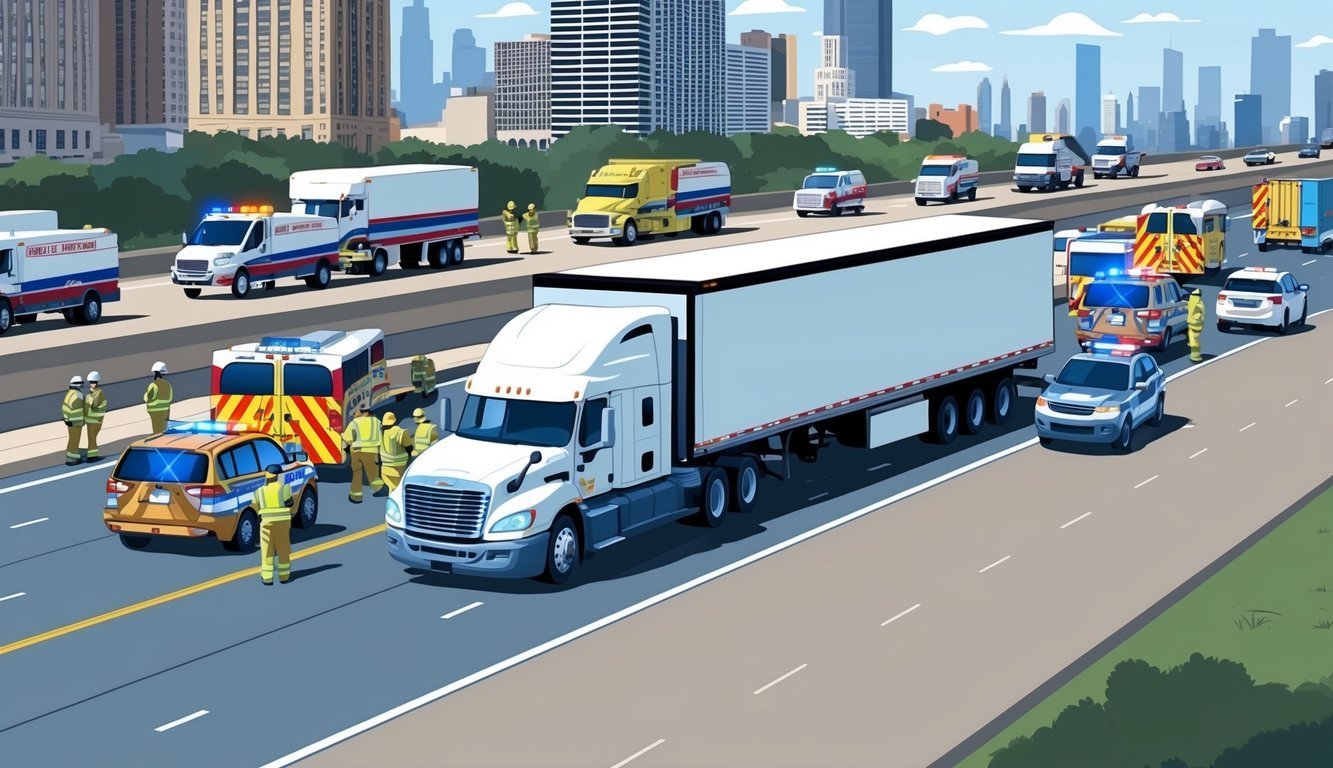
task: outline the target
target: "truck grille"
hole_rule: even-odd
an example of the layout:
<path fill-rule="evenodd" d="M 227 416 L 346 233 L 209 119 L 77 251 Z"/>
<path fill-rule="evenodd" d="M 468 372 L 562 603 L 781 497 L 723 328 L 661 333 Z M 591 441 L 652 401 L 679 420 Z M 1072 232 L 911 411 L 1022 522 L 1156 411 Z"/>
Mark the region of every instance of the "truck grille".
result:
<path fill-rule="evenodd" d="M 206 273 L 210 263 L 206 260 L 183 259 L 176 262 L 176 267 L 178 272 L 187 273 Z"/>
<path fill-rule="evenodd" d="M 823 195 L 816 193 L 797 194 L 797 206 L 804 208 L 823 208 Z"/>
<path fill-rule="evenodd" d="M 605 229 L 610 226 L 610 217 L 606 215 L 582 214 L 578 214 L 573 217 L 573 227 L 580 228 Z"/>
<path fill-rule="evenodd" d="M 1053 401 L 1048 401 L 1048 405 L 1051 410 L 1058 413 L 1073 415 L 1090 415 L 1094 413 L 1095 407 L 1061 403 Z"/>
<path fill-rule="evenodd" d="M 923 194 L 936 195 L 942 193 L 943 187 L 941 183 L 936 181 L 926 182 L 918 183 L 917 188 L 917 194 Z"/>
<path fill-rule="evenodd" d="M 460 539 L 480 539 L 489 501 L 488 494 L 479 491 L 433 488 L 409 484 L 405 490 L 405 520 L 407 528 Z"/>

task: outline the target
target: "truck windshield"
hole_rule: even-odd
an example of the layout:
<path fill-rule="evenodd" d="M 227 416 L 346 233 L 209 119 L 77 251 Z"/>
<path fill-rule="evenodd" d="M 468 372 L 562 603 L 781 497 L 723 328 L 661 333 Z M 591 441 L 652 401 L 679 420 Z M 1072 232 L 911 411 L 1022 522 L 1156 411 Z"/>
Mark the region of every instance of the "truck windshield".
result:
<path fill-rule="evenodd" d="M 194 232 L 190 240 L 190 245 L 209 246 L 240 246 L 244 241 L 245 237 L 251 226 L 252 222 L 248 220 L 222 220 L 206 220 L 200 223 Z"/>
<path fill-rule="evenodd" d="M 457 436 L 489 442 L 546 447 L 562 447 L 568 445 L 572 437 L 577 407 L 571 402 L 518 401 L 492 397 L 469 395 L 465 403 Z"/>
<path fill-rule="evenodd" d="M 1107 273 L 1111 270 L 1116 269 L 1122 270 L 1127 269 L 1127 257 L 1122 253 L 1101 253 L 1079 252 L 1075 249 L 1069 256 L 1069 275 L 1092 277 L 1099 272 Z"/>
<path fill-rule="evenodd" d="M 121 481 L 200 484 L 207 482 L 208 457 L 204 454 L 176 449 L 145 447 L 127 449 L 111 476 Z"/>
<path fill-rule="evenodd" d="M 803 186 L 804 189 L 832 189 L 837 187 L 838 177 L 830 175 L 812 175 L 805 178 Z"/>
<path fill-rule="evenodd" d="M 1126 148 L 1122 146 L 1110 145 L 1099 145 L 1096 150 L 1096 154 L 1101 155 L 1122 155 L 1126 153 Z"/>
<path fill-rule="evenodd" d="M 1104 308 L 1109 307 L 1131 309 L 1140 309 L 1148 307 L 1148 286 L 1110 282 L 1094 282 L 1086 286 L 1082 300 L 1083 307 Z"/>
<path fill-rule="evenodd" d="M 1056 158 L 1054 154 L 1025 154 L 1021 153 L 1017 155 L 1017 165 L 1020 167 L 1040 167 L 1047 168 L 1054 167 L 1056 163 Z"/>
<path fill-rule="evenodd" d="M 637 198 L 639 186 L 635 184 L 616 185 L 608 184 L 588 184 L 585 191 L 585 197 L 594 197 L 628 199 Z"/>
<path fill-rule="evenodd" d="M 945 165 L 923 165 L 920 170 L 919 176 L 949 176 L 953 166 Z"/>
<path fill-rule="evenodd" d="M 1066 386 L 1092 388 L 1116 391 L 1125 391 L 1129 389 L 1129 365 L 1106 361 L 1090 360 L 1085 358 L 1068 361 L 1057 378 L 1057 382 Z"/>

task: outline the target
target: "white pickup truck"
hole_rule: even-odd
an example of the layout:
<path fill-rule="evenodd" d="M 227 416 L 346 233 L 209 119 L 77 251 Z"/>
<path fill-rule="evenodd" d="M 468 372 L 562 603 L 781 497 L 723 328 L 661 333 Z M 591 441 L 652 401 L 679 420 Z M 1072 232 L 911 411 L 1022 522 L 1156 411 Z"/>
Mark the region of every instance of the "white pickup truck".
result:
<path fill-rule="evenodd" d="M 1107 135 L 1097 146 L 1092 159 L 1094 178 L 1115 178 L 1122 174 L 1132 177 L 1138 177 L 1144 153 L 1134 149 L 1132 138 L 1121 135 Z"/>

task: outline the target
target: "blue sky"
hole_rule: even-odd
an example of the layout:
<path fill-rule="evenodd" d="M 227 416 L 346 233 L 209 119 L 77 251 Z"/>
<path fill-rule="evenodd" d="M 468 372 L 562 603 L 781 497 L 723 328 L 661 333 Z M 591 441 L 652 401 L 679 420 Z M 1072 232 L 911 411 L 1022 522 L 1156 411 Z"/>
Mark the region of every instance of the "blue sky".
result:
<path fill-rule="evenodd" d="M 1031 91 L 1044 90 L 1052 107 L 1061 98 L 1073 98 L 1073 46 L 1080 42 L 1102 45 L 1102 90 L 1114 90 L 1120 97 L 1142 85 L 1161 85 L 1162 49 L 1170 45 L 1184 54 L 1186 104 L 1192 116 L 1199 65 L 1222 65 L 1224 112 L 1232 94 L 1249 91 L 1249 39 L 1261 25 L 1293 37 L 1293 43 L 1327 40 L 1323 46 L 1293 49 L 1293 113 L 1310 116 L 1313 106 L 1313 77 L 1320 68 L 1333 68 L 1333 14 L 1311 14 L 1318 0 L 1262 3 L 1262 13 L 1254 3 L 1230 0 L 1160 2 L 1068 0 L 1062 3 L 1020 3 L 1015 0 L 938 0 L 918 2 L 897 1 L 895 5 L 894 89 L 915 95 L 917 104 L 975 102 L 976 85 L 984 75 L 992 80 L 998 105 L 1000 79 L 1008 75 L 1014 99 L 1015 123 L 1025 119 L 1026 97 Z M 471 0 L 425 0 L 431 9 L 437 71 L 448 70 L 452 29 L 463 26 L 473 30 L 480 44 L 490 47 L 495 41 L 517 39 L 529 32 L 549 32 L 549 1 Z M 823 0 L 728 0 L 728 41 L 738 42 L 740 33 L 754 28 L 797 35 L 801 94 L 811 94 L 818 51 L 816 36 L 823 26 Z M 1047 25 L 1063 14 L 1083 14 L 1096 27 L 1121 36 L 1069 35 L 1007 35 L 1002 33 Z M 979 18 L 986 28 L 965 28 L 939 35 L 906 30 L 927 14 Z M 412 0 L 393 0 L 394 79 L 397 84 L 397 45 L 402 8 Z M 963 62 L 989 66 L 990 72 L 932 72 L 933 68 Z M 1133 17 L 1173 14 L 1184 22 L 1122 23 Z M 768 11 L 777 7 L 804 10 L 734 15 L 738 9 Z M 1067 16 L 1063 24 L 1085 21 Z M 478 18 L 476 14 L 501 14 L 492 18 Z"/>

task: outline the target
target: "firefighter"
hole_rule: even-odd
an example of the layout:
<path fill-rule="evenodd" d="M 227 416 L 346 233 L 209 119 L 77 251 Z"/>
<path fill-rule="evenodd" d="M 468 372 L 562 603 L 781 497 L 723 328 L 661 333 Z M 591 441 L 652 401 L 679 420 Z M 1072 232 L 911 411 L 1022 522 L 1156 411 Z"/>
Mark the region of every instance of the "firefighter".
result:
<path fill-rule="evenodd" d="M 107 411 L 108 405 L 106 396 L 100 385 L 100 373 L 96 371 L 91 371 L 88 376 L 89 392 L 85 401 L 85 420 L 87 431 L 87 442 L 86 459 L 90 463 L 99 461 L 100 457 L 97 439 Z"/>
<path fill-rule="evenodd" d="M 519 218 L 515 212 L 516 204 L 511 200 L 507 205 L 501 216 L 504 225 L 504 229 L 506 237 L 506 251 L 510 254 L 519 254 L 518 243 Z"/>
<path fill-rule="evenodd" d="M 151 422 L 152 435 L 165 433 L 167 427 L 173 395 L 171 386 L 166 377 L 169 372 L 165 363 L 158 361 L 152 366 L 153 380 L 149 385 L 143 399 Z"/>
<path fill-rule="evenodd" d="M 1191 294 L 1188 301 L 1188 314 L 1187 318 L 1188 340 L 1191 362 L 1196 363 L 1203 361 L 1201 350 L 1201 335 L 1204 329 L 1205 313 L 1201 292 L 1197 287 Z"/>
<path fill-rule="evenodd" d="M 260 573 L 263 584 L 270 587 L 273 583 L 273 559 L 276 555 L 278 562 L 278 580 L 283 584 L 290 580 L 291 531 L 293 495 L 286 483 L 282 481 L 283 467 L 273 463 L 265 468 L 265 485 L 256 493 L 256 498 L 260 520 L 260 548 L 261 560 Z"/>
<path fill-rule="evenodd" d="M 423 408 L 416 408 L 413 413 L 413 418 L 415 425 L 413 439 L 413 458 L 419 456 L 428 448 L 439 440 L 439 427 L 429 420 Z"/>
<path fill-rule="evenodd" d="M 432 360 L 424 354 L 418 354 L 411 362 L 411 376 L 415 393 L 428 397 L 434 391 L 436 386 L 436 375 L 435 366 Z"/>
<path fill-rule="evenodd" d="M 70 379 L 69 386 L 62 403 L 62 419 L 68 430 L 68 437 L 67 448 L 65 453 L 66 465 L 72 466 L 81 463 L 82 459 L 80 448 L 81 435 L 85 421 L 85 409 L 82 377 L 75 376 Z"/>
<path fill-rule="evenodd" d="M 373 494 L 385 485 L 380 477 L 377 461 L 382 435 L 380 423 L 373 415 L 368 402 L 360 407 L 359 414 L 346 429 L 342 436 L 343 442 L 349 446 L 351 469 L 351 488 L 349 494 L 349 501 L 358 504 L 362 503 L 362 476 L 363 472 Z"/>
<path fill-rule="evenodd" d="M 396 414 L 389 412 L 384 415 L 380 454 L 381 470 L 385 485 L 390 492 L 396 489 L 401 482 L 408 460 L 408 449 L 413 446 L 413 438 L 397 423 Z"/>
<path fill-rule="evenodd" d="M 527 231 L 530 254 L 536 254 L 538 250 L 538 234 L 540 229 L 539 214 L 537 213 L 535 204 L 528 204 L 527 212 L 522 217 L 526 226 Z"/>

